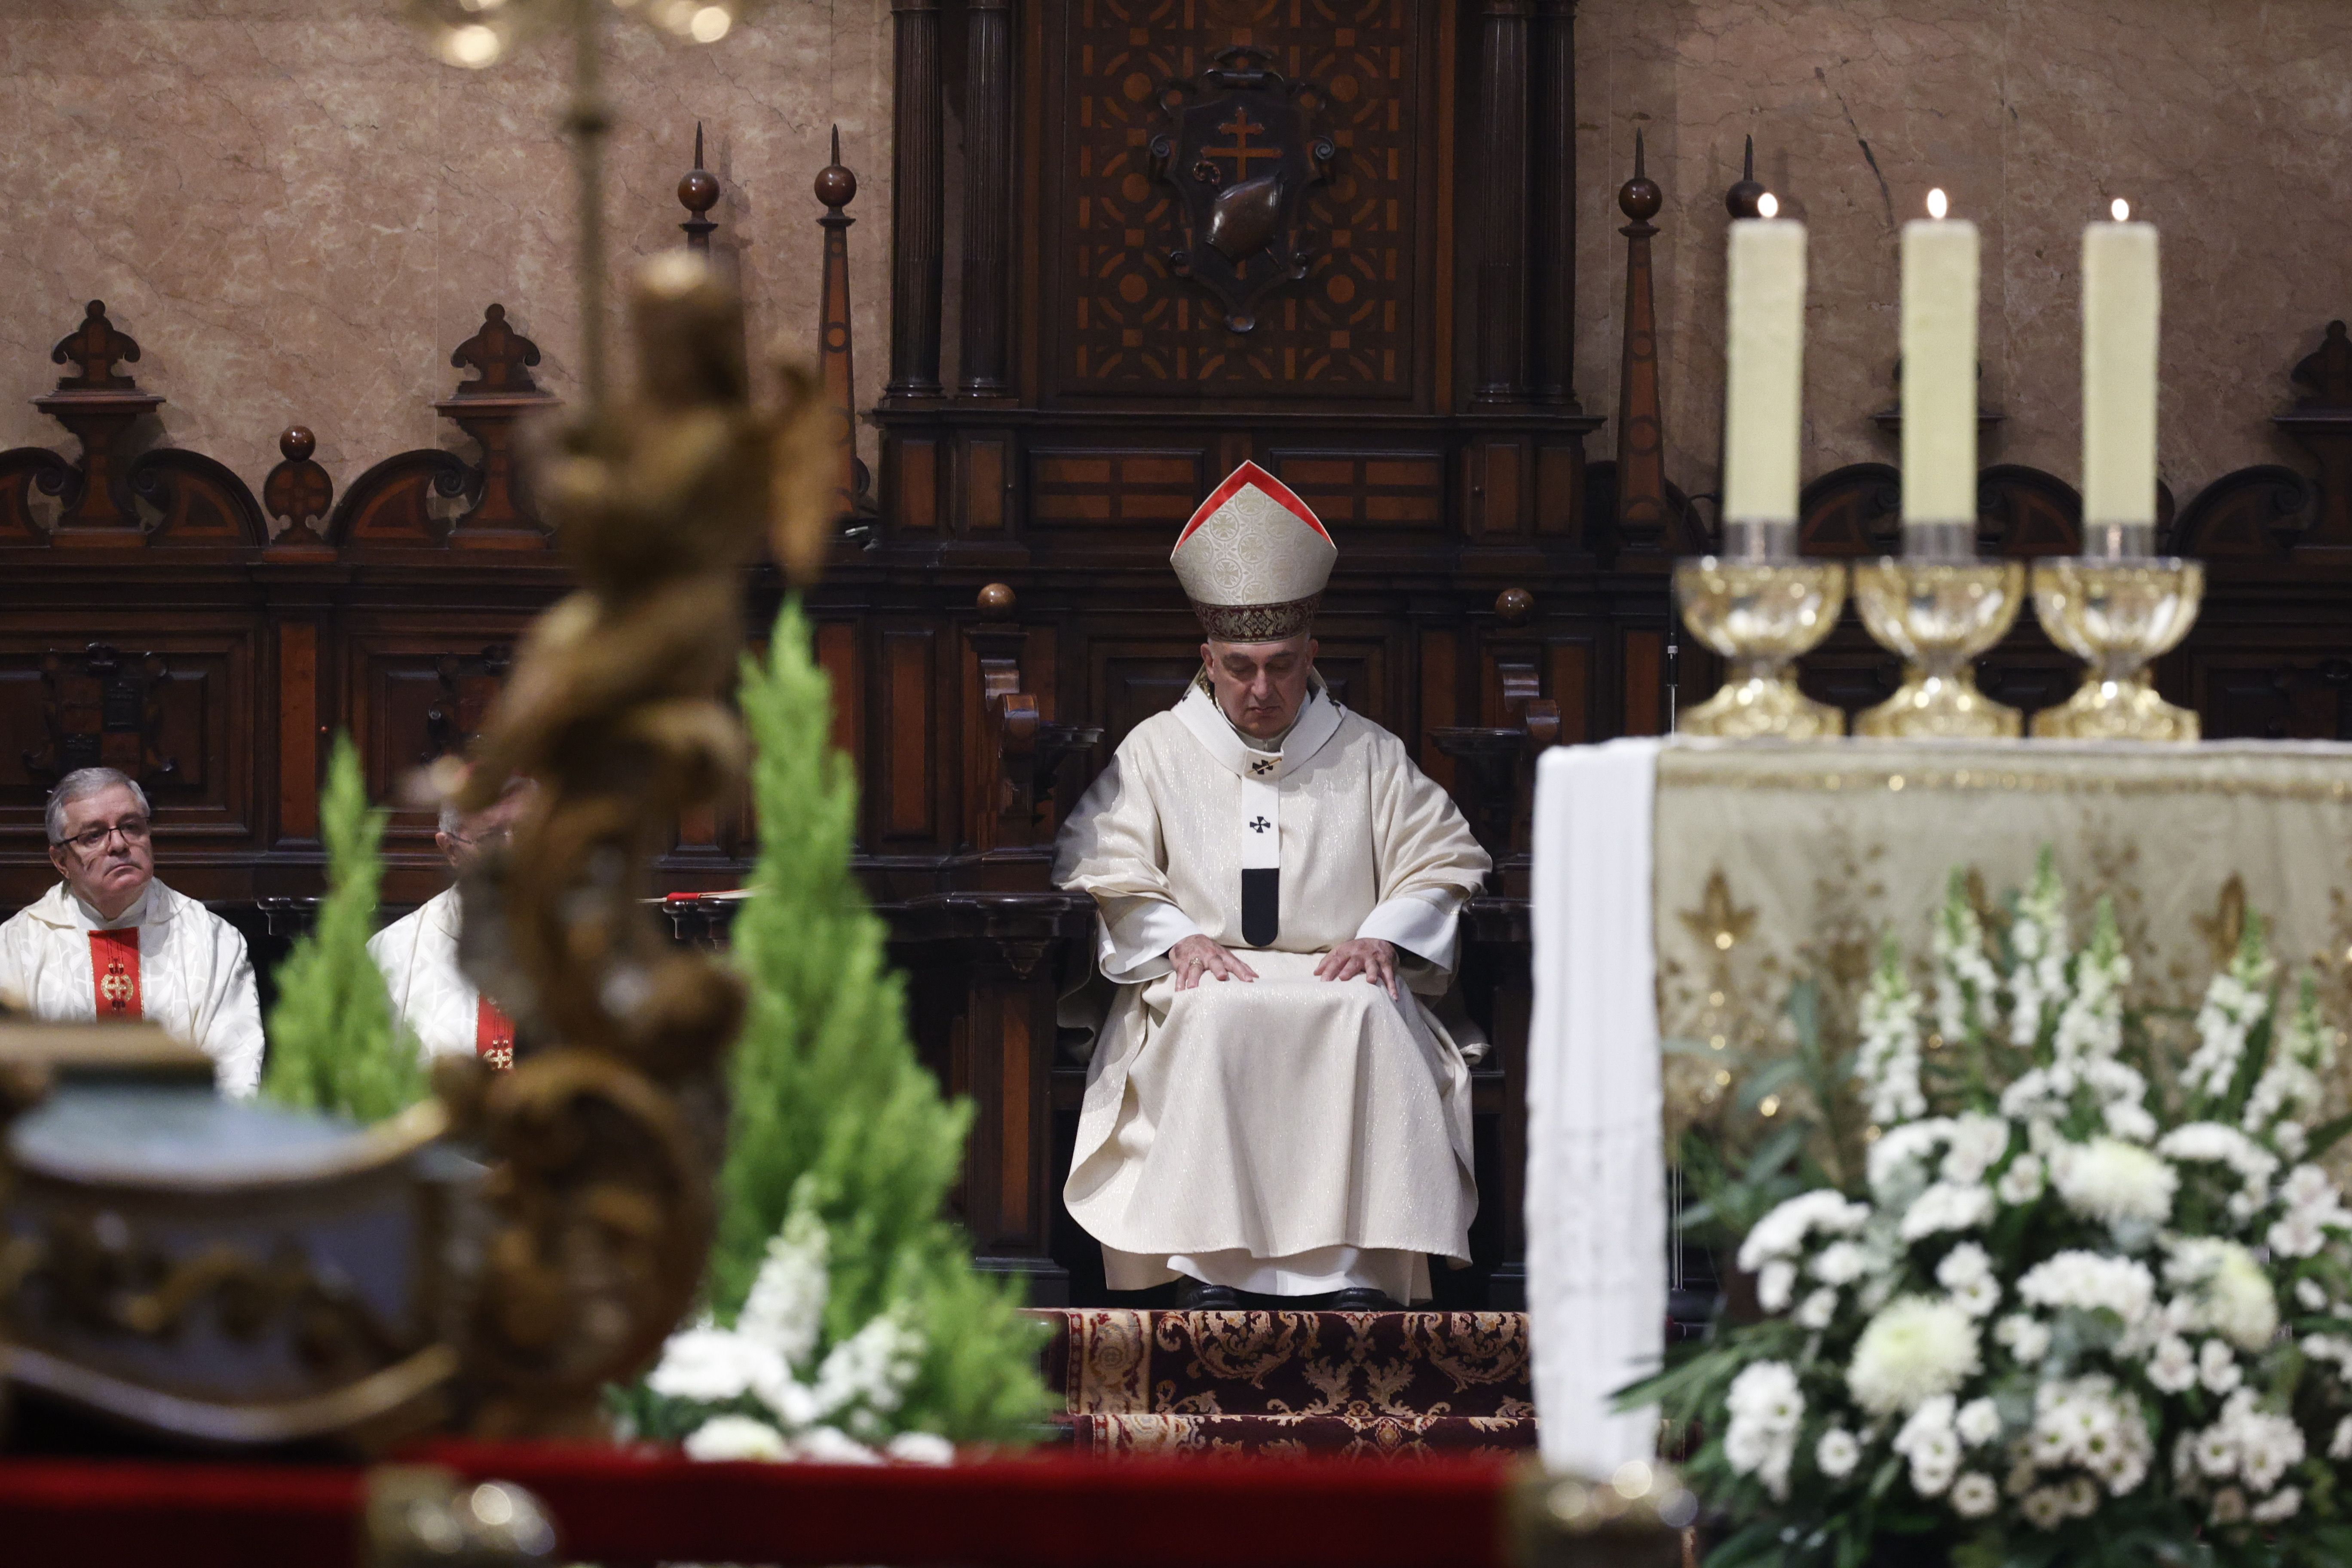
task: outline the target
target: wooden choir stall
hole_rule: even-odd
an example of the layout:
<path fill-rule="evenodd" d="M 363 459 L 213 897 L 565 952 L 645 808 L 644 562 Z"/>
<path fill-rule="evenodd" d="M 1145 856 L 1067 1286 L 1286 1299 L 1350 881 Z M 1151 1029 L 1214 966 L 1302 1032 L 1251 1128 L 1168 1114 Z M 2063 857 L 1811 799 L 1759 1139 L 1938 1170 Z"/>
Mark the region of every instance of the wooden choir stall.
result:
<path fill-rule="evenodd" d="M 1056 818 L 1139 720 L 1177 700 L 1198 664 L 1199 629 L 1166 563 L 1178 527 L 1224 472 L 1253 458 L 1306 498 L 1341 545 L 1316 628 L 1333 694 L 1402 736 L 1497 855 L 1490 891 L 1465 912 L 1464 1000 L 1495 1047 L 1476 1073 L 1477 1267 L 1438 1281 L 1439 1305 L 1518 1305 L 1521 1081 L 1528 1005 L 1527 879 L 1531 763 L 1543 746 L 1659 732 L 1715 682 L 1701 656 L 1679 661 L 1667 583 L 1674 557 L 1705 548 L 1709 511 L 1665 478 L 1648 254 L 1662 193 L 1639 169 L 1620 191 L 1625 263 L 1623 367 L 1616 389 L 1574 389 L 1573 0 L 1262 11 L 1218 1 L 1149 13 L 1091 0 L 905 0 L 897 25 L 890 334 L 883 393 L 863 410 L 880 437 L 808 606 L 836 700 L 835 736 L 863 780 L 860 870 L 887 919 L 926 1059 L 977 1108 L 960 1203 L 985 1265 L 1025 1276 L 1038 1303 L 1101 1300 L 1100 1258 L 1058 1203 L 1085 1068 L 1056 1030 L 1056 1000 L 1088 962 L 1091 907 L 1047 883 Z M 320 893 L 319 784 L 331 734 L 352 731 L 380 800 L 415 766 L 467 745 L 525 623 L 567 584 L 517 455 L 520 423 L 556 405 L 534 377 L 533 300 L 508 299 L 452 350 L 447 442 L 331 474 L 298 426 L 257 494 L 220 462 L 155 439 L 167 386 L 139 383 L 141 323 L 60 299 L 56 447 L 0 452 L 0 906 L 21 906 L 47 888 L 42 802 L 62 773 L 102 762 L 138 776 L 157 805 L 161 874 L 244 927 L 266 969 Z M 2205 613 L 2163 679 L 2212 735 L 2352 736 L 2352 343 L 2336 322 L 2300 363 L 2276 423 L 2315 462 L 2241 469 L 2167 510 L 2166 547 L 2209 561 Z M 680 940 L 717 940 L 751 857 L 751 824 L 727 810 L 684 822 L 659 870 Z M 2078 548 L 2079 498 L 2053 475 L 2005 465 L 1983 470 L 1980 533 L 1989 552 L 2042 556 Z M 856 406 L 846 269 L 856 183 L 836 153 L 808 211 L 826 286 L 812 343 L 838 397 Z M 1864 464 L 1815 479 L 1800 531 L 1810 553 L 1877 554 L 1895 537 L 1895 470 Z M 1852 710 L 1892 689 L 1895 664 L 1849 624 L 1806 662 L 1806 689 Z M 2023 630 L 1986 663 L 1985 689 L 2029 710 L 2063 698 L 2074 665 Z M 388 914 L 444 885 L 427 814 L 398 813 L 386 837 Z M 698 170 L 681 187 L 690 243 L 725 248 L 714 178 Z M 756 626 L 774 615 L 781 581 L 764 567 L 744 584 Z"/>

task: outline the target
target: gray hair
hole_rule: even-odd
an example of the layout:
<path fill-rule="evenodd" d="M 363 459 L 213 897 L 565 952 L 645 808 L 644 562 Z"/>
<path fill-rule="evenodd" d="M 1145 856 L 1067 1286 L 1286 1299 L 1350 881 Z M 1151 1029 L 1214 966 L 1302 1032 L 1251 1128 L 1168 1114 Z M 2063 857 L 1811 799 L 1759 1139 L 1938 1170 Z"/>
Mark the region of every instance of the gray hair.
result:
<path fill-rule="evenodd" d="M 128 789 L 142 815 L 153 816 L 150 803 L 140 784 L 129 775 L 112 767 L 96 766 L 76 770 L 63 776 L 49 796 L 44 816 L 47 839 L 53 846 L 61 844 L 66 808 L 75 802 L 118 786 Z"/>

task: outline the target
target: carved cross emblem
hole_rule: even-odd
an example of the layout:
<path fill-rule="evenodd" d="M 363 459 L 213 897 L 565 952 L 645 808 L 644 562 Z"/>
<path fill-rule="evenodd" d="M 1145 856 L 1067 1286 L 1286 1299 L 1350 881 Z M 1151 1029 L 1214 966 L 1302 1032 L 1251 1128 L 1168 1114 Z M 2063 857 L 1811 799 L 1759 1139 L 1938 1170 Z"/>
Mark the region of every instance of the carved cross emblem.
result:
<path fill-rule="evenodd" d="M 1269 829 L 1272 825 L 1265 816 L 1260 816 L 1248 825 L 1252 831 L 1262 834 Z"/>
<path fill-rule="evenodd" d="M 1275 761 L 1270 759 L 1252 762 L 1251 770 L 1255 774 L 1263 775 L 1272 772 L 1277 764 Z"/>
<path fill-rule="evenodd" d="M 1264 132 L 1267 128 L 1265 123 L 1251 120 L 1246 103 L 1237 105 L 1233 118 L 1218 125 L 1216 129 L 1234 137 L 1231 144 L 1204 147 L 1202 153 L 1204 159 L 1229 158 L 1234 159 L 1236 183 L 1249 178 L 1249 163 L 1255 158 L 1279 163 L 1284 154 L 1279 148 L 1249 146 L 1251 134 Z"/>
<path fill-rule="evenodd" d="M 112 1010 L 117 1013 L 126 1012 L 132 991 L 132 986 L 126 967 L 119 958 L 110 962 L 106 974 L 100 985 L 100 990 Z"/>

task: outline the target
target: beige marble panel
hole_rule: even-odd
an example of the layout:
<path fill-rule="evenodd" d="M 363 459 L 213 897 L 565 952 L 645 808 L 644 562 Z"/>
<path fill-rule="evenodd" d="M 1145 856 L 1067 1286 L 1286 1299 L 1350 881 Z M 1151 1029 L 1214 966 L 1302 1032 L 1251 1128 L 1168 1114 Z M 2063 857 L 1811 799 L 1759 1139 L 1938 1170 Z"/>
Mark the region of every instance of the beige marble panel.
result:
<path fill-rule="evenodd" d="M 163 395 L 165 438 L 221 458 L 258 490 L 287 423 L 309 424 L 339 485 L 393 451 L 461 439 L 430 408 L 458 379 L 447 358 L 495 300 L 543 351 L 542 384 L 575 396 L 580 356 L 571 161 L 556 123 L 566 92 L 566 50 L 541 40 L 482 73 L 440 65 L 384 0 L 12 0 L 0 36 L 0 119 L 12 132 L 0 168 L 0 446 L 70 444 L 28 401 L 54 382 L 47 353 L 94 298 L 142 344 L 141 385 Z M 676 182 L 690 165 L 696 120 L 706 125 L 708 163 L 722 182 L 717 247 L 745 282 L 754 345 L 814 353 L 821 209 L 809 190 L 835 123 L 860 182 L 851 253 L 862 401 L 878 393 L 887 353 L 890 52 L 887 0 L 769 5 L 715 47 L 692 46 L 621 20 L 610 31 L 607 87 L 616 115 L 607 195 L 614 278 L 614 332 L 625 366 L 617 279 L 633 260 L 679 240 Z"/>
<path fill-rule="evenodd" d="M 2007 416 L 1984 460 L 2031 463 L 2074 481 L 2079 470 L 2079 229 L 2119 194 L 2163 227 L 2165 300 L 2160 468 L 2181 500 L 2231 468 L 2300 458 L 2271 431 L 2267 416 L 2289 400 L 2287 371 L 2352 304 L 2341 260 L 2352 174 L 2352 8 L 2336 0 L 2206 5 L 2186 0 L 2113 0 L 2095 7 L 2028 0 L 1584 0 L 1579 21 L 1579 158 L 1582 179 L 1579 386 L 1590 409 L 1614 411 L 1623 254 L 1614 189 L 1629 170 L 1635 126 L 1647 130 L 1651 173 L 1667 193 L 1657 248 L 1670 477 L 1693 492 L 1714 489 L 1719 446 L 1725 188 L 1738 177 L 1743 135 L 1757 137 L 1759 176 L 1811 230 L 1805 468 L 1808 478 L 1850 462 L 1893 459 L 1894 445 L 1869 419 L 1892 402 L 1897 333 L 1897 229 L 1937 184 L 1984 229 L 1983 397 Z"/>

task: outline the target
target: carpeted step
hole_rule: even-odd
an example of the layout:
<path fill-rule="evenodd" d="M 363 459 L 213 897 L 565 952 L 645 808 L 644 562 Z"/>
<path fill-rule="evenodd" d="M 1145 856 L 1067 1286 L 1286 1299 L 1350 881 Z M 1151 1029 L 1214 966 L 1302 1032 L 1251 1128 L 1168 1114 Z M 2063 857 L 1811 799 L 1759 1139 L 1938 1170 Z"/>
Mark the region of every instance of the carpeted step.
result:
<path fill-rule="evenodd" d="M 1040 1312 L 1055 1329 L 1045 1356 L 1045 1373 L 1082 1450 L 1114 1454 L 1155 1448 L 1335 1451 L 1364 1444 L 1418 1445 L 1421 1451 L 1532 1447 L 1535 1428 L 1526 1315 L 1513 1312 L 1149 1311 L 1125 1309 L 1075 1309 Z"/>
<path fill-rule="evenodd" d="M 1309 1415 L 1091 1415 L 1066 1416 L 1076 1452 L 1098 1458 L 1142 1456 L 1293 1458 L 1320 1456 L 1370 1459 L 1394 1459 L 1470 1455 L 1514 1456 L 1536 1447 L 1536 1423 L 1532 1416 L 1381 1415 L 1352 1414 Z"/>

